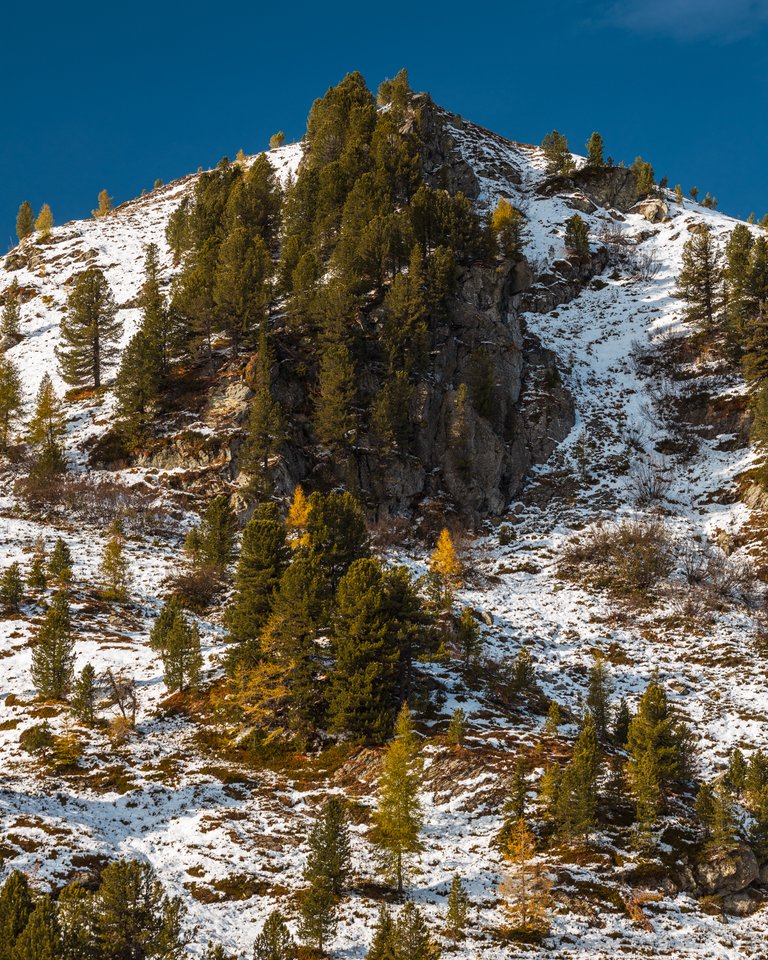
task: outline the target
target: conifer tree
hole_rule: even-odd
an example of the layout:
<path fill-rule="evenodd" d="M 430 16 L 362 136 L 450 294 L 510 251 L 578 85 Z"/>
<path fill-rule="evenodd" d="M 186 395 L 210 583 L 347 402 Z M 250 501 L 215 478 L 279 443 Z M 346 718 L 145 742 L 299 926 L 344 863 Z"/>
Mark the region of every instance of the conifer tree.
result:
<path fill-rule="evenodd" d="M 38 899 L 34 908 L 24 929 L 17 938 L 11 954 L 12 960 L 60 960 L 62 953 L 62 939 L 55 906 L 47 894 Z"/>
<path fill-rule="evenodd" d="M 631 765 L 637 765 L 646 753 L 650 752 L 656 765 L 658 781 L 662 788 L 671 783 L 682 780 L 688 775 L 692 758 L 692 745 L 689 729 L 677 717 L 668 700 L 666 693 L 658 680 L 654 679 L 649 685 L 640 700 L 637 711 L 629 726 L 627 746 L 632 758 Z"/>
<path fill-rule="evenodd" d="M 103 594 L 105 598 L 122 602 L 127 599 L 129 587 L 129 566 L 123 550 L 123 539 L 121 535 L 116 533 L 107 541 L 102 555 L 100 571 L 104 585 Z"/>
<path fill-rule="evenodd" d="M 89 726 L 95 725 L 96 717 L 98 690 L 95 670 L 91 663 L 86 663 L 74 684 L 73 694 L 70 703 L 73 714 L 77 720 Z"/>
<path fill-rule="evenodd" d="M 144 329 L 140 328 L 131 338 L 123 352 L 114 385 L 116 401 L 116 415 L 120 428 L 132 447 L 136 447 L 148 436 L 154 417 L 154 408 L 159 394 L 160 374 L 160 360 L 155 341 L 148 336 Z"/>
<path fill-rule="evenodd" d="M 254 943 L 253 960 L 296 960 L 297 954 L 296 945 L 289 931 L 285 920 L 279 911 L 273 911 L 267 918 Z"/>
<path fill-rule="evenodd" d="M 309 853 L 303 879 L 312 882 L 319 877 L 326 882 L 333 896 L 338 897 L 343 893 L 350 875 L 351 851 L 349 832 L 345 810 L 343 803 L 338 797 L 332 796 L 326 801 L 322 812 L 309 837 Z"/>
<path fill-rule="evenodd" d="M 61 402 L 53 386 L 50 376 L 46 372 L 41 381 L 36 398 L 34 413 L 28 425 L 29 440 L 35 449 L 36 458 L 33 471 L 37 477 L 50 477 L 65 470 L 65 461 L 62 440 L 66 432 L 66 421 Z"/>
<path fill-rule="evenodd" d="M 20 205 L 16 220 L 16 232 L 19 242 L 23 240 L 34 232 L 35 226 L 35 219 L 33 209 L 29 202 L 25 200 Z"/>
<path fill-rule="evenodd" d="M 734 748 L 729 755 L 727 778 L 727 785 L 737 799 L 740 799 L 746 787 L 748 766 L 743 754 L 738 748 Z"/>
<path fill-rule="evenodd" d="M 603 150 L 603 137 L 597 132 L 593 132 L 586 143 L 587 155 L 587 165 L 593 168 L 602 168 L 605 164 Z"/>
<path fill-rule="evenodd" d="M 18 562 L 14 562 L 5 569 L 0 577 L 0 604 L 7 609 L 17 612 L 23 599 L 23 585 L 20 565 Z"/>
<path fill-rule="evenodd" d="M 60 591 L 55 595 L 36 636 L 32 656 L 31 672 L 33 681 L 40 696 L 48 700 L 62 700 L 71 688 L 74 676 L 74 640 L 72 629 L 69 604 L 65 593 Z"/>
<path fill-rule="evenodd" d="M 547 162 L 547 173 L 552 174 L 568 175 L 573 172 L 574 163 L 568 147 L 567 138 L 554 129 L 553 131 L 544 137 L 541 146 Z"/>
<path fill-rule="evenodd" d="M 464 938 L 468 921 L 470 904 L 468 895 L 465 889 L 459 873 L 453 875 L 447 902 L 446 931 L 451 940 L 456 943 Z"/>
<path fill-rule="evenodd" d="M 768 292 L 768 239 L 761 236 L 756 239 L 751 251 L 749 278 L 749 298 L 748 319 L 745 325 L 743 368 L 745 378 L 753 382 L 762 383 L 768 376 Z"/>
<path fill-rule="evenodd" d="M 226 615 L 226 622 L 233 639 L 242 644 L 253 644 L 267 620 L 272 607 L 273 598 L 289 560 L 285 529 L 276 506 L 270 502 L 258 506 L 243 532 L 240 551 L 234 579 L 235 594 Z"/>
<path fill-rule="evenodd" d="M 407 877 L 409 856 L 421 849 L 419 838 L 422 824 L 421 807 L 418 798 L 421 776 L 421 765 L 416 738 L 407 705 L 403 704 L 396 725 L 394 738 L 385 752 L 379 786 L 378 807 L 375 814 L 377 837 L 385 878 L 396 886 L 398 895 L 402 895 Z"/>
<path fill-rule="evenodd" d="M 407 374 L 420 369 L 424 362 L 428 345 L 427 317 L 428 313 L 426 275 L 421 247 L 417 243 L 411 250 L 408 273 L 397 273 L 385 298 L 385 321 L 382 334 L 392 371 L 404 370 Z"/>
<path fill-rule="evenodd" d="M 683 193 L 681 185 L 677 184 L 675 187 L 675 197 L 677 204 L 681 207 L 683 207 L 684 203 Z"/>
<path fill-rule="evenodd" d="M 462 566 L 447 527 L 442 529 L 436 547 L 430 558 L 429 569 L 433 581 L 438 602 L 444 609 L 449 609 L 452 604 L 454 592 L 461 587 Z"/>
<path fill-rule="evenodd" d="M 379 911 L 371 946 L 366 956 L 366 960 L 399 960 L 400 954 L 395 923 L 389 910 L 385 905 L 381 905 Z"/>
<path fill-rule="evenodd" d="M 60 324 L 60 343 L 55 350 L 60 366 L 62 378 L 71 386 L 100 388 L 105 368 L 114 360 L 117 354 L 117 344 L 122 334 L 122 323 L 117 317 L 117 307 L 111 290 L 102 269 L 94 266 L 88 268 L 77 276 L 68 297 L 66 313 Z"/>
<path fill-rule="evenodd" d="M 21 321 L 18 283 L 15 279 L 6 291 L 2 313 L 0 317 L 0 350 L 8 349 L 18 343 L 22 338 L 20 326 Z"/>
<path fill-rule="evenodd" d="M 69 884 L 61 890 L 57 902 L 57 914 L 61 930 L 62 942 L 62 960 L 98 960 L 94 942 L 95 934 L 95 924 L 92 895 L 79 883 L 75 881 Z"/>
<path fill-rule="evenodd" d="M 574 833 L 587 838 L 597 824 L 597 786 L 601 768 L 601 759 L 596 724 L 591 714 L 587 713 L 584 717 L 581 731 L 574 746 L 573 760 L 571 766 L 573 777 L 572 809 L 571 814 Z"/>
<path fill-rule="evenodd" d="M 0 355 L 0 451 L 7 450 L 12 425 L 21 415 L 23 408 L 23 397 L 21 379 L 18 369 L 9 356 Z"/>
<path fill-rule="evenodd" d="M 269 144 L 269 149 L 277 149 L 281 147 L 285 142 L 286 137 L 283 131 L 278 131 L 270 137 Z"/>
<path fill-rule="evenodd" d="M 462 748 L 466 732 L 466 716 L 465 712 L 461 707 L 457 707 L 452 713 L 447 732 L 447 741 L 449 745 Z"/>
<path fill-rule="evenodd" d="M 412 901 L 408 901 L 401 910 L 396 923 L 395 940 L 398 946 L 399 955 L 410 960 L 440 960 L 440 952 L 431 935 L 425 919 L 423 915 Z"/>
<path fill-rule="evenodd" d="M 36 540 L 32 558 L 27 578 L 27 585 L 34 590 L 44 590 L 47 586 L 47 579 L 46 568 L 47 560 L 45 550 L 45 542 L 40 535 Z"/>
<path fill-rule="evenodd" d="M 299 931 L 301 937 L 322 953 L 328 942 L 332 937 L 338 923 L 338 914 L 336 901 L 329 884 L 323 877 L 316 877 L 311 881 L 310 886 L 300 894 L 300 912 L 301 920 Z"/>
<path fill-rule="evenodd" d="M 626 744 L 631 720 L 631 716 L 626 699 L 622 697 L 615 712 L 611 736 L 613 743 L 622 749 Z"/>
<path fill-rule="evenodd" d="M 565 247 L 569 253 L 579 258 L 585 258 L 589 256 L 589 236 L 588 227 L 586 223 L 579 214 L 573 214 L 566 222 L 566 226 L 564 238 Z"/>
<path fill-rule="evenodd" d="M 243 342 L 248 342 L 259 327 L 265 321 L 268 302 L 268 284 L 271 277 L 272 263 L 268 247 L 261 236 L 253 236 L 245 226 L 235 226 L 219 245 L 213 292 L 217 318 L 230 337 L 232 355 L 236 357 Z"/>
<path fill-rule="evenodd" d="M 13 947 L 24 930 L 34 909 L 33 899 L 31 894 L 26 876 L 18 870 L 13 870 L 0 888 L 0 960 L 17 960 L 13 956 Z"/>
<path fill-rule="evenodd" d="M 683 247 L 682 267 L 678 280 L 677 296 L 685 301 L 685 318 L 702 333 L 709 336 L 717 333 L 719 329 L 722 273 L 719 260 L 719 253 L 711 232 L 707 227 L 701 226 L 692 235 Z"/>
<path fill-rule="evenodd" d="M 295 487 L 285 524 L 289 537 L 288 542 L 293 551 L 307 545 L 308 540 L 307 529 L 310 509 L 309 500 L 305 495 L 302 486 L 299 484 Z"/>
<path fill-rule="evenodd" d="M 355 417 L 353 407 L 356 395 L 357 376 L 353 357 L 346 343 L 342 340 L 327 343 L 320 358 L 317 393 L 315 400 L 314 425 L 320 443 L 333 449 L 337 449 L 354 442 Z"/>
<path fill-rule="evenodd" d="M 164 668 L 164 682 L 169 690 L 183 692 L 190 687 L 195 688 L 198 683 L 203 662 L 201 653 L 199 632 L 196 624 L 189 622 L 181 610 L 177 610 L 173 619 L 165 634 L 162 656 Z"/>
<path fill-rule="evenodd" d="M 750 288 L 751 258 L 754 241 L 752 233 L 746 225 L 740 223 L 732 230 L 725 247 L 725 265 L 723 273 L 726 294 L 725 299 L 725 311 L 730 335 L 738 342 L 743 342 L 750 316 Z"/>
<path fill-rule="evenodd" d="M 161 380 L 167 377 L 172 365 L 183 354 L 183 331 L 178 317 L 170 308 L 165 295 L 162 290 L 160 274 L 161 267 L 159 249 L 155 243 L 149 243 L 145 249 L 144 278 L 139 299 L 139 303 L 142 311 L 141 330 L 151 345 L 153 361 L 159 368 L 158 372 Z"/>
<path fill-rule="evenodd" d="M 641 158 L 643 157 L 637 156 L 631 167 L 635 177 L 637 190 L 640 195 L 646 195 L 652 192 L 655 187 L 655 175 L 651 164 Z"/>
<path fill-rule="evenodd" d="M 72 558 L 70 550 L 66 542 L 60 536 L 55 543 L 48 564 L 48 576 L 62 587 L 66 587 L 71 583 L 72 577 Z"/>
<path fill-rule="evenodd" d="M 34 227 L 43 239 L 47 240 L 53 227 L 54 223 L 52 212 L 50 206 L 45 202 L 41 208 L 35 221 Z"/>
<path fill-rule="evenodd" d="M 558 729 L 562 722 L 561 711 L 557 701 L 552 700 L 548 709 L 547 718 L 544 729 L 545 736 L 556 736 Z"/>
<path fill-rule="evenodd" d="M 586 704 L 593 717 L 598 738 L 602 742 L 606 742 L 608 738 L 608 727 L 610 711 L 609 703 L 612 687 L 603 655 L 597 654 L 594 659 L 590 673 Z"/>
<path fill-rule="evenodd" d="M 631 766 L 631 784 L 635 802 L 635 813 L 638 845 L 643 849 L 652 845 L 653 829 L 657 822 L 661 810 L 663 797 L 659 777 L 658 765 L 653 750 L 647 750 Z"/>
<path fill-rule="evenodd" d="M 307 553 L 327 583 L 328 593 L 335 592 L 341 578 L 355 560 L 369 557 L 370 550 L 364 514 L 358 502 L 350 493 L 334 491 L 325 496 L 318 492 L 311 494 L 306 527 L 307 533 Z"/>
<path fill-rule="evenodd" d="M 247 437 L 241 458 L 242 467 L 252 475 L 254 489 L 263 495 L 270 493 L 270 462 L 277 453 L 284 436 L 283 416 L 280 404 L 273 395 L 272 382 L 272 372 L 276 361 L 268 333 L 266 323 L 262 323 L 259 336 L 255 390 L 249 413 Z"/>
<path fill-rule="evenodd" d="M 211 500 L 206 509 L 198 530 L 200 559 L 202 563 L 222 573 L 231 561 L 234 548 L 235 530 L 235 520 L 227 496 L 221 496 Z"/>
<path fill-rule="evenodd" d="M 501 884 L 500 891 L 504 910 L 511 929 L 521 934 L 542 936 L 548 932 L 549 880 L 535 859 L 535 839 L 524 819 L 519 819 L 511 833 L 505 853 L 505 859 L 508 865 L 508 872 Z"/>
<path fill-rule="evenodd" d="M 97 219 L 107 216 L 112 210 L 112 202 L 113 198 L 109 196 L 107 189 L 102 189 L 98 195 L 98 208 L 92 211 L 93 217 Z"/>
<path fill-rule="evenodd" d="M 469 676 L 477 665 L 483 646 L 483 639 L 479 624 L 472 610 L 467 607 L 462 610 L 456 628 L 456 637 L 458 646 L 461 653 L 462 663 L 465 678 Z"/>

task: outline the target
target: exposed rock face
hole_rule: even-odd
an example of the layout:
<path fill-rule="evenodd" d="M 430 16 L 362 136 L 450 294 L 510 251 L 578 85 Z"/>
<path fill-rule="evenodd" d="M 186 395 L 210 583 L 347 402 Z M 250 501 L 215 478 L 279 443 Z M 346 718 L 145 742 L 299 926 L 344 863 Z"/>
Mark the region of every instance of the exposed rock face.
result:
<path fill-rule="evenodd" d="M 705 851 L 694 867 L 695 877 L 702 892 L 706 894 L 718 894 L 722 896 L 738 893 L 760 879 L 760 869 L 754 853 L 751 848 L 743 844 L 737 843 L 728 846 Z"/>
<path fill-rule="evenodd" d="M 641 199 L 633 171 L 623 167 L 604 167 L 598 168 L 584 167 L 569 176 L 552 176 L 538 189 L 543 196 L 553 196 L 557 194 L 574 194 L 574 205 L 586 212 L 592 212 L 586 207 L 590 202 L 594 205 L 592 209 L 597 206 L 626 213 Z"/>
<path fill-rule="evenodd" d="M 664 201 L 658 198 L 648 198 L 638 203 L 633 207 L 632 212 L 638 213 L 651 223 L 660 223 L 667 219 L 669 212 L 669 207 Z"/>

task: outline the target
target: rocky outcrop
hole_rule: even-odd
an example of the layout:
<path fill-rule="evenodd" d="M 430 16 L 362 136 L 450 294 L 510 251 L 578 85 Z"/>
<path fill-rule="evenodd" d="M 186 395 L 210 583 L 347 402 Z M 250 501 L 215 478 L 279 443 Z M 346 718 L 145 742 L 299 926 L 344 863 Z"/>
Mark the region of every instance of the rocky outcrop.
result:
<path fill-rule="evenodd" d="M 705 850 L 694 865 L 694 875 L 701 892 L 708 895 L 728 896 L 744 890 L 761 878 L 758 862 L 752 849 L 744 844 L 736 843 L 726 846 Z"/>
<path fill-rule="evenodd" d="M 650 197 L 643 200 L 638 203 L 632 208 L 631 212 L 642 215 L 648 222 L 656 224 L 664 222 L 667 218 L 669 214 L 669 208 L 668 204 L 659 198 Z"/>
<path fill-rule="evenodd" d="M 606 167 L 594 168 L 585 166 L 568 176 L 554 176 L 549 178 L 540 186 L 538 191 L 541 195 L 549 197 L 561 194 L 571 194 L 575 204 L 585 212 L 592 212 L 587 208 L 590 203 L 594 206 L 617 210 L 622 213 L 628 212 L 642 197 L 638 190 L 635 176 L 632 170 L 624 167 Z"/>

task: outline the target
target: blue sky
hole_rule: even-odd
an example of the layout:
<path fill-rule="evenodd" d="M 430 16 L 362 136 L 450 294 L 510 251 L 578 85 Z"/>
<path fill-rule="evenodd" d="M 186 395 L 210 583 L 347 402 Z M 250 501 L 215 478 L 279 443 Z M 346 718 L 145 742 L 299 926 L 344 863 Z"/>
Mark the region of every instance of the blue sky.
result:
<path fill-rule="evenodd" d="M 138 194 L 158 177 L 166 181 L 236 153 L 260 150 L 277 128 L 298 139 L 312 101 L 351 69 L 361 70 L 372 88 L 405 65 L 415 89 L 429 90 L 439 104 L 514 139 L 537 143 L 553 127 L 563 131 L 578 150 L 594 128 L 602 133 L 611 156 L 630 161 L 640 152 L 662 176 L 715 193 L 723 210 L 739 215 L 768 212 L 766 96 L 768 84 L 768 0 L 523 0 L 481 4 L 435 3 L 273 3 L 181 4 L 173 2 L 94 3 L 18 4 L 4 11 L 0 47 L 0 68 L 4 73 L 0 142 L 0 251 L 11 243 L 19 202 L 50 203 L 57 223 L 88 214 L 103 186 L 120 202 Z"/>

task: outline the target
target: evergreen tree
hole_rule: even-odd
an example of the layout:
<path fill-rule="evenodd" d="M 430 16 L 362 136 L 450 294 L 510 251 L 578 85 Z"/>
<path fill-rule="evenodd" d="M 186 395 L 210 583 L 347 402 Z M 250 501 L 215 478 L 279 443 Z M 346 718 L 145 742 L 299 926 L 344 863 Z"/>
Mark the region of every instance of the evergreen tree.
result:
<path fill-rule="evenodd" d="M 13 955 L 13 949 L 15 944 L 27 925 L 34 908 L 33 900 L 26 876 L 18 870 L 13 870 L 0 888 L 0 960 L 17 960 Z"/>
<path fill-rule="evenodd" d="M 585 258 L 589 256 L 589 233 L 587 223 L 577 214 L 575 214 L 566 221 L 566 226 L 564 238 L 565 247 L 570 254 L 580 258 Z"/>
<path fill-rule="evenodd" d="M 768 377 L 768 239 L 762 236 L 757 238 L 751 251 L 749 281 L 749 302 L 744 340 L 743 372 L 746 379 L 760 383 Z"/>
<path fill-rule="evenodd" d="M 613 721 L 613 726 L 611 734 L 611 739 L 616 746 L 622 748 L 626 745 L 631 720 L 631 716 L 626 699 L 622 697 L 616 710 Z"/>
<path fill-rule="evenodd" d="M 677 203 L 680 207 L 683 207 L 684 203 L 683 193 L 681 185 L 677 184 L 675 187 L 675 199 Z"/>
<path fill-rule="evenodd" d="M 483 639 L 479 624 L 472 610 L 468 607 L 463 609 L 456 627 L 456 637 L 461 656 L 465 678 L 469 676 L 477 665 L 483 646 Z"/>
<path fill-rule="evenodd" d="M 397 273 L 385 298 L 385 320 L 382 333 L 383 341 L 389 357 L 391 371 L 403 370 L 407 373 L 420 370 L 425 360 L 428 346 L 428 329 L 427 325 L 428 309 L 425 267 L 421 248 L 417 243 L 411 250 L 408 273 Z"/>
<path fill-rule="evenodd" d="M 173 619 L 165 634 L 162 656 L 164 668 L 164 682 L 169 690 L 183 692 L 188 688 L 195 688 L 198 683 L 203 662 L 200 647 L 200 638 L 197 625 L 188 621 L 181 610 L 177 610 Z"/>
<path fill-rule="evenodd" d="M 271 277 L 272 263 L 268 247 L 263 238 L 259 236 L 254 237 L 245 226 L 236 226 L 220 244 L 213 288 L 213 297 L 217 318 L 230 337 L 232 353 L 236 357 L 242 342 L 247 342 L 266 318 L 269 295 L 268 286 Z"/>
<path fill-rule="evenodd" d="M 705 827 L 708 843 L 715 847 L 723 847 L 733 843 L 737 839 L 738 827 L 734 806 L 723 778 L 719 778 L 716 784 L 714 790 L 704 783 L 699 792 L 696 805 L 697 812 Z"/>
<path fill-rule="evenodd" d="M 390 912 L 386 906 L 382 905 L 379 911 L 371 946 L 366 956 L 366 960 L 400 960 L 400 953 L 395 924 Z"/>
<path fill-rule="evenodd" d="M 421 776 L 421 765 L 416 738 L 407 705 L 403 704 L 396 725 L 394 738 L 385 752 L 379 784 L 379 798 L 375 818 L 378 842 L 385 878 L 396 885 L 398 895 L 402 895 L 407 875 L 408 857 L 422 848 L 419 839 L 422 822 L 421 807 L 418 798 Z"/>
<path fill-rule="evenodd" d="M 242 644 L 253 644 L 267 621 L 271 610 L 274 596 L 287 565 L 289 557 L 285 529 L 276 506 L 270 502 L 258 506 L 243 532 L 240 551 L 234 579 L 235 594 L 226 615 L 226 622 L 233 639 Z"/>
<path fill-rule="evenodd" d="M 463 746 L 466 733 L 466 716 L 465 712 L 461 707 L 457 707 L 452 713 L 447 732 L 447 741 L 449 745 L 459 747 Z"/>
<path fill-rule="evenodd" d="M 35 221 L 34 228 L 40 234 L 41 238 L 47 240 L 53 227 L 54 223 L 52 212 L 50 206 L 45 202 L 41 208 Z"/>
<path fill-rule="evenodd" d="M 23 395 L 20 375 L 16 366 L 10 358 L 0 354 L 0 452 L 7 449 L 10 437 L 11 426 L 21 415 L 23 408 Z"/>
<path fill-rule="evenodd" d="M 660 813 L 663 799 L 659 777 L 658 765 L 653 750 L 647 750 L 633 764 L 631 768 L 631 783 L 635 801 L 635 812 L 638 843 L 641 848 L 648 848 L 652 842 L 652 833 Z"/>
<path fill-rule="evenodd" d="M 430 558 L 429 565 L 430 576 L 433 582 L 437 601 L 445 609 L 449 609 L 452 604 L 454 591 L 461 587 L 462 566 L 447 527 L 442 529 L 436 547 Z"/>
<path fill-rule="evenodd" d="M 356 397 L 357 375 L 353 358 L 348 346 L 343 340 L 326 344 L 320 359 L 317 394 L 315 400 L 314 424 L 318 438 L 323 445 L 336 449 L 347 446 L 355 440 L 355 418 L 353 406 Z"/>
<path fill-rule="evenodd" d="M 575 743 L 572 763 L 573 787 L 571 815 L 574 833 L 587 838 L 597 824 L 597 784 L 601 769 L 601 758 L 596 725 L 592 715 L 588 713 L 584 717 L 581 731 Z"/>
<path fill-rule="evenodd" d="M 35 402 L 35 410 L 28 425 L 29 439 L 35 449 L 36 459 L 33 472 L 38 477 L 49 477 L 66 470 L 62 440 L 66 432 L 66 420 L 60 400 L 54 389 L 50 376 L 46 373 L 42 378 Z"/>
<path fill-rule="evenodd" d="M 726 294 L 725 301 L 725 310 L 730 336 L 738 342 L 744 340 L 750 316 L 750 282 L 752 251 L 754 241 L 752 233 L 746 225 L 738 224 L 732 231 L 725 247 L 725 265 L 723 273 Z"/>
<path fill-rule="evenodd" d="M 113 198 L 109 196 L 108 191 L 105 188 L 98 193 L 98 209 L 92 210 L 92 214 L 95 219 L 103 218 L 112 211 L 112 202 Z"/>
<path fill-rule="evenodd" d="M 703 334 L 710 336 L 719 332 L 722 272 L 719 261 L 719 253 L 711 232 L 707 227 L 703 226 L 698 228 L 686 242 L 683 249 L 682 267 L 678 280 L 677 296 L 685 301 L 685 319 L 692 324 Z"/>
<path fill-rule="evenodd" d="M 23 599 L 23 585 L 20 565 L 18 562 L 14 562 L 5 569 L 0 577 L 0 604 L 7 609 L 17 612 Z"/>
<path fill-rule="evenodd" d="M 553 131 L 545 136 L 541 145 L 547 164 L 547 173 L 552 174 L 570 175 L 574 168 L 574 162 L 568 147 L 567 138 L 554 129 Z"/>
<path fill-rule="evenodd" d="M 87 387 L 100 388 L 104 369 L 113 361 L 117 354 L 117 344 L 122 334 L 122 323 L 117 317 L 117 307 L 111 290 L 104 274 L 98 267 L 89 267 L 77 276 L 68 296 L 66 313 L 60 324 L 60 344 L 55 351 L 60 365 L 62 378 L 73 387 Z"/>
<path fill-rule="evenodd" d="M 47 586 L 47 579 L 46 568 L 47 560 L 45 550 L 45 544 L 42 537 L 38 537 L 35 542 L 35 546 L 27 578 L 27 584 L 31 589 L 38 590 L 44 590 Z"/>
<path fill-rule="evenodd" d="M 160 383 L 160 359 L 156 343 L 141 327 L 131 338 L 123 352 L 114 385 L 116 401 L 116 416 L 122 432 L 132 447 L 138 446 L 149 434 L 154 418 L 154 409 L 159 395 Z"/>
<path fill-rule="evenodd" d="M 98 689 L 95 668 L 88 662 L 83 668 L 79 676 L 75 681 L 73 693 L 71 700 L 71 707 L 73 714 L 78 721 L 92 727 L 96 723 Z"/>
<path fill-rule="evenodd" d="M 227 496 L 221 496 L 210 500 L 198 529 L 200 562 L 221 573 L 226 569 L 231 561 L 234 548 L 235 530 L 235 520 Z"/>
<path fill-rule="evenodd" d="M 556 736 L 559 728 L 562 722 L 561 710 L 557 701 L 552 700 L 548 709 L 547 718 L 544 729 L 545 736 Z"/>
<path fill-rule="evenodd" d="M 338 897 L 342 895 L 350 875 L 351 851 L 349 832 L 345 810 L 343 803 L 338 797 L 332 796 L 326 801 L 321 815 L 317 821 L 309 837 L 309 853 L 303 878 L 311 883 L 319 878 L 325 882 L 333 896 Z"/>
<path fill-rule="evenodd" d="M 297 952 L 296 946 L 283 917 L 278 911 L 273 911 L 268 917 L 254 943 L 253 960 L 296 960 Z"/>
<path fill-rule="evenodd" d="M 329 884 L 323 877 L 317 877 L 312 880 L 310 886 L 300 895 L 300 909 L 301 921 L 299 929 L 300 935 L 313 946 L 322 953 L 328 942 L 332 937 L 338 923 L 338 914 L 336 901 Z"/>
<path fill-rule="evenodd" d="M 139 302 L 142 313 L 140 329 L 151 345 L 153 365 L 157 365 L 160 379 L 167 377 L 172 365 L 183 354 L 183 331 L 178 317 L 170 308 L 162 289 L 160 275 L 160 250 L 154 242 L 145 247 L 144 280 L 140 294 Z"/>
<path fill-rule="evenodd" d="M 22 338 L 20 326 L 21 320 L 18 283 L 15 279 L 6 291 L 2 313 L 0 317 L 0 350 L 8 349 L 18 343 Z"/>
<path fill-rule="evenodd" d="M 35 226 L 35 219 L 33 209 L 28 201 L 23 201 L 20 205 L 16 220 L 16 231 L 19 241 L 23 240 L 34 232 Z"/>
<path fill-rule="evenodd" d="M 37 902 L 24 929 L 18 937 L 11 954 L 12 960 L 60 960 L 62 947 L 61 934 L 55 907 L 49 896 L 43 895 Z"/>
<path fill-rule="evenodd" d="M 358 501 L 348 492 L 341 493 L 334 491 L 325 496 L 316 492 L 310 496 L 306 528 L 307 532 L 307 553 L 326 582 L 328 593 L 335 592 L 340 580 L 355 560 L 369 557 L 370 551 L 364 515 Z"/>
<path fill-rule="evenodd" d="M 604 660 L 601 654 L 596 654 L 590 672 L 589 683 L 586 701 L 587 706 L 594 720 L 597 736 L 601 742 L 606 742 L 608 738 L 608 727 L 610 711 L 610 698 L 612 686 Z"/>
<path fill-rule="evenodd" d="M 59 537 L 55 543 L 48 564 L 48 576 L 62 587 L 68 586 L 71 582 L 72 578 L 72 558 L 70 550 L 65 541 Z"/>
<path fill-rule="evenodd" d="M 79 882 L 71 882 L 60 892 L 57 902 L 57 913 L 61 931 L 62 945 L 62 960 L 100 960 L 95 941 L 95 927 L 92 896 Z"/>
<path fill-rule="evenodd" d="M 513 828 L 505 853 L 508 870 L 500 888 L 504 911 L 513 931 L 527 935 L 545 935 L 549 928 L 547 917 L 549 905 L 549 880 L 535 860 L 535 839 L 524 819 L 520 819 Z"/>
<path fill-rule="evenodd" d="M 129 566 L 123 550 L 123 539 L 121 535 L 115 534 L 107 541 L 102 555 L 100 571 L 104 585 L 103 592 L 105 598 L 122 602 L 127 599 L 129 587 Z"/>
<path fill-rule="evenodd" d="M 470 901 L 459 874 L 453 876 L 447 902 L 446 931 L 451 940 L 456 943 L 464 938 L 469 916 Z"/>
<path fill-rule="evenodd" d="M 70 690 L 74 676 L 74 640 L 72 629 L 69 604 L 65 593 L 60 591 L 55 595 L 36 636 L 32 656 L 31 672 L 33 681 L 40 696 L 48 700 L 62 700 Z"/>
<path fill-rule="evenodd" d="M 440 952 L 431 935 L 424 917 L 412 901 L 408 901 L 401 910 L 396 923 L 395 938 L 400 956 L 409 960 L 440 960 Z"/>
<path fill-rule="evenodd" d="M 639 155 L 633 163 L 631 168 L 635 176 L 636 187 L 639 195 L 646 195 L 652 192 L 655 188 L 655 176 L 652 165 L 643 159 Z"/>
<path fill-rule="evenodd" d="M 660 683 L 654 679 L 649 685 L 640 700 L 637 711 L 629 726 L 627 746 L 632 758 L 632 766 L 637 765 L 646 753 L 650 752 L 656 765 L 658 781 L 662 787 L 685 778 L 690 770 L 692 747 L 690 733 L 685 725 L 679 721 L 668 701 L 667 695 Z"/>
<path fill-rule="evenodd" d="M 737 799 L 740 799 L 746 787 L 748 766 L 743 754 L 738 748 L 734 748 L 729 755 L 727 778 L 727 785 Z"/>
<path fill-rule="evenodd" d="M 595 168 L 602 168 L 605 164 L 603 150 L 603 137 L 597 132 L 593 132 L 586 143 L 587 155 L 588 153 L 587 162 L 588 166 Z"/>
<path fill-rule="evenodd" d="M 270 493 L 270 462 L 278 452 L 284 433 L 283 418 L 280 404 L 274 397 L 271 382 L 275 358 L 266 325 L 262 323 L 259 336 L 255 390 L 254 397 L 249 410 L 248 432 L 241 459 L 242 467 L 253 476 L 255 490 L 263 494 Z"/>

